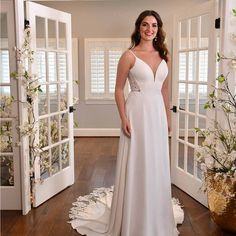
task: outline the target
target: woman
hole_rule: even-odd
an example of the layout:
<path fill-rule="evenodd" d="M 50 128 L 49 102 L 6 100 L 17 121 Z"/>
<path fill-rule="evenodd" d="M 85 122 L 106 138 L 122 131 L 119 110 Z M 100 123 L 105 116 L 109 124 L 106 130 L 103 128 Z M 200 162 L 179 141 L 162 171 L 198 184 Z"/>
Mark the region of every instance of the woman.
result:
<path fill-rule="evenodd" d="M 158 13 L 152 10 L 142 12 L 136 21 L 134 32 L 131 37 L 132 43 L 131 47 L 121 57 L 118 65 L 115 95 L 116 101 L 122 124 L 117 162 L 114 192 L 112 201 L 112 189 L 98 189 L 93 193 L 78 200 L 78 207 L 71 211 L 72 227 L 82 234 L 90 236 L 171 236 L 179 235 L 175 224 L 183 222 L 183 212 L 176 202 L 171 200 L 171 186 L 169 166 L 168 141 L 168 128 L 170 131 L 170 118 L 168 94 L 168 82 L 170 78 L 170 59 L 167 48 L 164 43 L 165 36 L 162 28 L 163 23 Z M 126 101 L 124 97 L 124 87 L 128 77 L 131 90 Z M 84 200 L 89 200 L 86 205 L 81 204 Z"/>

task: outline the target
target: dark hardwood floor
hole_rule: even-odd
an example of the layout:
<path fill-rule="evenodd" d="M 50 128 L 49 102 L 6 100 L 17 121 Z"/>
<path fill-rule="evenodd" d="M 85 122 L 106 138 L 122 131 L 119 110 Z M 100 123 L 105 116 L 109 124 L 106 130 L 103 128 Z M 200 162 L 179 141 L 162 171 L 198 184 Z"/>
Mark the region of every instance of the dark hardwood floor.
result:
<path fill-rule="evenodd" d="M 37 208 L 30 211 L 26 216 L 22 216 L 20 211 L 1 211 L 1 235 L 4 236 L 76 236 L 80 235 L 66 222 L 69 220 L 68 215 L 69 210 L 76 199 L 79 195 L 84 195 L 89 193 L 96 187 L 108 186 L 112 185 L 114 181 L 115 171 L 116 157 L 118 145 L 118 138 L 112 138 L 77 138 L 75 142 L 75 183 L 46 202 Z M 177 197 L 184 206 L 185 218 L 183 224 L 177 227 L 181 236 L 232 236 L 233 234 L 222 232 L 214 223 L 210 217 L 208 209 L 203 206 L 175 186 L 172 186 L 172 192 L 174 197 Z"/>

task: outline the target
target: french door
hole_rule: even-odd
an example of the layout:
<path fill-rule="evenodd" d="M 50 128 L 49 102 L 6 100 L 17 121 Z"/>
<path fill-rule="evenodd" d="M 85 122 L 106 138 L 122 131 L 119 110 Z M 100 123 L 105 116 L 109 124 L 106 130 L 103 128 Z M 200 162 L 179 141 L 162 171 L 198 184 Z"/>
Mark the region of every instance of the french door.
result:
<path fill-rule="evenodd" d="M 19 144 L 18 146 L 19 138 L 16 128 L 19 121 L 17 117 L 18 115 L 18 106 L 16 100 L 18 99 L 17 84 L 16 80 L 10 78 L 10 73 L 16 71 L 16 63 L 14 47 L 16 45 L 15 38 L 14 1 L 12 0 L 2 1 L 0 11 L 1 16 L 0 53 L 0 168 L 1 184 L 0 188 L 1 194 L 1 209 L 21 209 L 21 186 Z"/>
<path fill-rule="evenodd" d="M 175 21 L 174 25 L 175 31 L 174 35 L 173 84 L 173 104 L 172 123 L 173 131 L 172 136 L 171 171 L 172 183 L 174 184 L 201 203 L 207 206 L 206 196 L 199 189 L 202 183 L 202 175 L 201 168 L 195 160 L 194 155 L 196 147 L 203 142 L 203 138 L 193 131 L 196 126 L 202 129 L 208 127 L 209 114 L 204 108 L 204 104 L 207 100 L 207 96 L 216 77 L 215 52 L 217 30 L 215 28 L 215 15 L 216 1 L 210 1 L 194 8 L 194 12 L 191 8 L 182 12 L 175 16 Z"/>
<path fill-rule="evenodd" d="M 33 187 L 33 206 L 36 207 L 68 186 L 74 184 L 74 150 L 73 127 L 73 102 L 72 73 L 71 28 L 71 15 L 54 9 L 31 2 L 26 2 L 26 14 L 31 29 L 32 43 L 32 48 L 35 52 L 35 61 L 31 69 L 38 77 L 38 81 L 41 86 L 42 91 L 38 95 L 35 108 L 35 114 L 37 127 L 36 141 L 42 151 L 35 161 L 34 169 L 35 177 L 35 183 Z"/>

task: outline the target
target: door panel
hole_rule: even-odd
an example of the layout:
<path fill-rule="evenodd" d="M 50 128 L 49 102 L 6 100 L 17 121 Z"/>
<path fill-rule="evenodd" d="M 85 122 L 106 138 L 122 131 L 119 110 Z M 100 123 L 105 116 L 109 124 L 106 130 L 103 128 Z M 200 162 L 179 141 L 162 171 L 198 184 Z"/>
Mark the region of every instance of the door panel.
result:
<path fill-rule="evenodd" d="M 177 186 L 186 192 L 198 201 L 207 206 L 206 197 L 199 189 L 202 183 L 201 169 L 194 157 L 195 149 L 204 139 L 194 132 L 194 127 L 205 128 L 207 123 L 207 114 L 203 107 L 207 99 L 207 95 L 210 90 L 210 86 L 215 78 L 215 67 L 209 67 L 210 63 L 214 64 L 215 57 L 214 38 L 215 33 L 214 24 L 214 14 L 215 4 L 213 0 L 195 7 L 194 11 L 189 9 L 182 12 L 175 16 L 174 53 L 174 58 L 173 65 L 175 65 L 174 72 L 173 101 L 178 101 L 174 106 L 178 107 L 177 112 L 172 114 L 172 125 L 173 129 L 172 142 L 172 182 Z"/>
<path fill-rule="evenodd" d="M 0 169 L 1 177 L 1 209 L 21 209 L 21 199 L 20 164 L 19 147 L 17 144 L 19 140 L 18 134 L 16 128 L 18 125 L 18 121 L 16 118 L 18 114 L 18 108 L 17 103 L 13 101 L 18 99 L 17 90 L 17 81 L 10 78 L 10 73 L 16 71 L 16 64 L 15 53 L 13 49 L 16 45 L 15 40 L 14 2 L 12 0 L 8 1 L 1 1 L 1 16 L 0 61 L 0 163 L 1 171 Z"/>
<path fill-rule="evenodd" d="M 71 63 L 72 59 L 71 48 L 71 15 L 66 13 L 31 2 L 27 2 L 27 17 L 30 23 L 32 34 L 32 46 L 36 54 L 36 59 L 32 69 L 37 73 L 42 90 L 38 96 L 35 109 L 35 116 L 38 121 L 37 134 L 37 141 L 42 151 L 38 157 L 34 167 L 36 182 L 33 188 L 33 206 L 36 207 L 68 186 L 74 184 L 74 162 L 73 117 L 71 106 L 73 106 L 72 72 Z"/>

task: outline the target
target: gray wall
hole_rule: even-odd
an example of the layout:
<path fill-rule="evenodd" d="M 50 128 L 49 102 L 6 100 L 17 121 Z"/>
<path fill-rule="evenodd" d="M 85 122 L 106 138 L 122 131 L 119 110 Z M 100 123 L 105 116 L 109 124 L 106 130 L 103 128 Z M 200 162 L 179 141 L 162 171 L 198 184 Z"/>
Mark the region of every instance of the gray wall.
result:
<path fill-rule="evenodd" d="M 171 42 L 173 35 L 173 16 L 179 9 L 204 2 L 208 0 L 127 0 L 113 0 L 107 1 L 60 1 L 38 2 L 41 4 L 60 10 L 67 12 L 72 14 L 72 38 L 78 38 L 79 46 L 78 48 L 79 52 L 79 66 L 78 64 L 80 85 L 79 88 L 79 97 L 80 101 L 75 114 L 75 119 L 78 123 L 80 128 L 120 128 L 120 121 L 116 105 L 100 105 L 85 104 L 84 99 L 85 95 L 84 80 L 84 38 L 93 38 L 120 37 L 129 38 L 134 28 L 134 22 L 141 11 L 148 9 L 156 10 L 161 16 L 164 23 L 164 29 L 167 34 L 169 51 L 171 51 Z"/>

